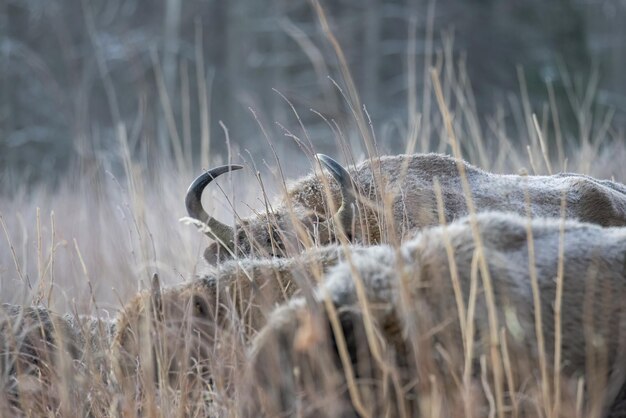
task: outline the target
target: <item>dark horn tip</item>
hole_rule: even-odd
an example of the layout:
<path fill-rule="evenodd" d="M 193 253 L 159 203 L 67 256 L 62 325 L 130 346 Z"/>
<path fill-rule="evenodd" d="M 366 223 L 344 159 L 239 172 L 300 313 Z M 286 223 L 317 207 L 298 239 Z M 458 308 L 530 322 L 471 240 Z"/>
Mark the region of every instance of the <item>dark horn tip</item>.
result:
<path fill-rule="evenodd" d="M 231 171 L 235 171 L 245 168 L 241 165 L 234 164 L 232 165 L 227 165 L 221 166 L 207 170 L 194 179 L 194 181 L 189 185 L 188 192 L 189 192 L 198 188 L 205 186 L 213 180 L 219 176 L 227 172 Z"/>
<path fill-rule="evenodd" d="M 244 168 L 242 165 L 234 164 L 216 167 L 208 170 L 199 175 L 190 185 L 188 188 L 185 200 L 188 213 L 192 218 L 199 219 L 205 222 L 208 217 L 202 208 L 200 201 L 204 188 L 216 178 L 225 173 L 231 171 L 236 171 Z"/>
<path fill-rule="evenodd" d="M 319 153 L 317 153 L 316 156 L 325 167 L 327 163 L 328 164 L 337 164 L 339 163 L 332 158 L 325 154 Z"/>
<path fill-rule="evenodd" d="M 342 165 L 332 158 L 324 154 L 317 154 L 317 157 L 322 165 L 329 170 L 335 179 L 343 185 L 350 186 L 350 176 L 346 169 Z"/>

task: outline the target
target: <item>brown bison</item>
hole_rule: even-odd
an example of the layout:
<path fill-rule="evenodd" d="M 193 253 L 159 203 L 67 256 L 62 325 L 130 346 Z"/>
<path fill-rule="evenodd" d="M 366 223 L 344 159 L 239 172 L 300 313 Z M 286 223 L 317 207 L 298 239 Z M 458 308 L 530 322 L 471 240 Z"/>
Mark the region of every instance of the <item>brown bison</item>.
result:
<path fill-rule="evenodd" d="M 141 292 L 128 302 L 118 315 L 112 346 L 114 371 L 119 383 L 133 387 L 144 382 L 162 382 L 172 387 L 181 387 L 194 382 L 206 382 L 209 377 L 213 379 L 224 373 L 215 369 L 229 367 L 237 360 L 233 355 L 237 353 L 236 347 L 243 348 L 250 337 L 266 323 L 266 315 L 275 305 L 307 290 L 311 293 L 313 284 L 319 281 L 326 270 L 341 260 L 342 250 L 339 246 L 333 245 L 309 250 L 294 258 L 250 259 L 232 260 L 210 269 L 202 276 L 194 280 L 177 286 L 161 288 L 156 275 L 151 290 Z M 358 251 L 362 247 L 353 247 L 353 251 Z"/>
<path fill-rule="evenodd" d="M 466 215 L 468 210 L 459 172 L 461 165 L 465 172 L 477 211 L 503 211 L 526 214 L 528 201 L 533 216 L 559 217 L 562 197 L 566 199 L 566 217 L 605 226 L 614 225 L 626 225 L 626 186 L 607 180 L 600 181 L 588 176 L 566 173 L 548 176 L 528 176 L 495 174 L 484 171 L 465 162 L 441 154 L 421 154 L 386 156 L 366 161 L 347 170 L 327 155 L 318 154 L 319 161 L 331 174 L 330 178 L 312 174 L 297 181 L 288 188 L 285 199 L 272 207 L 272 211 L 241 220 L 234 228 L 224 224 L 209 215 L 203 208 L 201 201 L 202 192 L 211 181 L 224 173 L 243 168 L 238 165 L 228 165 L 212 169 L 200 175 L 189 187 L 185 201 L 189 216 L 199 222 L 208 236 L 216 241 L 207 248 L 204 254 L 206 260 L 212 264 L 236 256 L 283 256 L 296 253 L 303 241 L 306 248 L 312 243 L 324 245 L 335 241 L 337 231 L 342 231 L 351 242 L 364 244 L 389 243 L 413 230 L 435 225 L 438 221 L 434 180 L 438 179 L 442 189 L 445 208 L 445 218 L 448 222 Z"/>
<path fill-rule="evenodd" d="M 89 316 L 59 315 L 42 306 L 23 306 L 3 304 L 0 309 L 0 416 L 15 416 L 25 414 L 29 416 L 47 416 L 52 411 L 58 411 L 65 415 L 87 415 L 96 411 L 106 411 L 109 407 L 98 399 L 86 400 L 107 387 L 108 375 L 108 356 L 109 346 L 114 327 L 114 322 Z"/>
<path fill-rule="evenodd" d="M 444 416 L 581 416 L 598 417 L 617 412 L 609 407 L 623 394 L 626 380 L 626 308 L 626 228 L 607 228 L 571 220 L 527 219 L 514 214 L 479 213 L 474 224 L 468 219 L 425 230 L 399 248 L 377 245 L 352 255 L 331 270 L 317 292 L 317 303 L 296 299 L 276 310 L 255 340 L 251 351 L 251 373 L 246 381 L 250 389 L 243 416 Z"/>

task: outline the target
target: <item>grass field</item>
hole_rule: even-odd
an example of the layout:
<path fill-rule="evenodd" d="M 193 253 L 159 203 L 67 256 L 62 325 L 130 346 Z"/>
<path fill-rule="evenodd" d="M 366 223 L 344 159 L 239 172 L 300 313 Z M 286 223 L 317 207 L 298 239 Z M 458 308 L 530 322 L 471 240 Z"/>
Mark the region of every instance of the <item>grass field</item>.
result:
<path fill-rule="evenodd" d="M 43 185 L 15 185 L 16 193 L 0 200 L 0 301 L 22 305 L 43 305 L 58 313 L 87 314 L 110 320 L 137 291 L 149 288 L 151 276 L 157 272 L 165 286 L 190 281 L 205 268 L 200 257 L 209 240 L 192 226 L 179 221 L 185 214 L 184 198 L 187 186 L 203 168 L 191 161 L 175 161 L 166 155 L 156 162 L 130 156 L 125 130 L 121 125 L 111 161 L 75 165 L 53 190 Z M 409 117 L 395 135 L 400 135 L 404 149 L 388 149 L 389 138 L 374 135 L 351 79 L 347 66 L 342 67 L 346 101 L 353 110 L 354 120 L 342 128 L 329 121 L 328 135 L 337 139 L 336 158 L 345 161 L 362 161 L 370 153 L 427 152 L 456 153 L 483 169 L 501 173 L 551 174 L 565 170 L 626 182 L 626 145 L 623 128 L 612 123 L 613 112 L 595 107 L 593 91 L 570 88 L 570 112 L 576 116 L 575 125 L 562 127 L 559 116 L 564 110 L 555 107 L 547 87 L 545 104 L 530 103 L 525 97 L 523 87 L 517 105 L 501 106 L 498 113 L 488 118 L 474 113 L 470 86 L 462 70 L 442 51 L 442 61 L 434 61 L 434 71 L 428 74 L 427 92 L 418 96 L 416 90 L 406 99 Z M 51 376 L 35 375 L 36 384 L 20 377 L 22 413 L 27 416 L 85 416 L 87 411 L 96 416 L 122 415 L 132 416 L 139 412 L 144 416 L 237 416 L 237 406 L 244 394 L 228 380 L 214 377 L 213 384 L 170 391 L 163 380 L 158 387 L 147 383 L 142 396 L 114 384 L 109 377 L 111 364 L 105 349 L 104 359 L 97 363 L 93 352 L 81 367 L 57 361 Z M 307 174 L 314 168 L 309 154 L 287 155 L 277 145 L 286 139 L 266 137 L 261 125 L 258 136 L 276 147 L 276 158 L 255 162 L 244 151 L 233 149 L 232 162 L 246 162 L 246 171 L 220 180 L 205 193 L 205 205 L 215 217 L 230 223 L 234 218 L 230 201 L 241 217 L 265 208 L 265 200 L 281 198 L 281 165 L 288 180 Z M 243 363 L 243 335 L 223 335 L 223 349 Z M 289 133 L 308 147 L 307 127 L 300 127 L 295 111 L 290 117 Z M 572 405 L 561 408 L 560 416 L 585 416 L 575 400 L 581 389 L 574 384 Z M 236 376 L 239 367 L 228 369 L 223 358 L 210 358 L 212 370 Z M 209 156 L 202 160 L 214 165 L 228 162 L 220 156 Z M 537 407 L 537 416 L 555 416 L 551 407 Z M 512 412 L 490 409 L 489 416 L 511 416 Z M 46 397 L 37 395 L 37 384 L 45 382 Z M 424 410 L 425 416 L 440 416 L 436 407 Z M 11 381 L 8 370 L 3 368 L 2 385 Z M 5 398 L 0 405 L 5 415 L 11 408 Z M 265 195 L 255 174 L 261 172 Z M 341 49 L 336 45 L 335 53 L 341 60 Z M 453 138 L 459 143 L 455 150 Z"/>

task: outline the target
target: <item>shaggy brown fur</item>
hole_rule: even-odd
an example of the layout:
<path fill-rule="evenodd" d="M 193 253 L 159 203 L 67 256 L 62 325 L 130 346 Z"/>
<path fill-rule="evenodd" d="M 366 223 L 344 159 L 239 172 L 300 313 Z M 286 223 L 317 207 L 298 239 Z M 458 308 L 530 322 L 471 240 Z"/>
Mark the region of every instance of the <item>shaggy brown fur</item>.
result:
<path fill-rule="evenodd" d="M 302 290 L 311 292 L 312 287 L 322 276 L 325 271 L 339 261 L 343 250 L 337 246 L 330 246 L 305 252 L 296 258 L 246 259 L 224 263 L 194 281 L 162 290 L 156 281 L 152 290 L 139 293 L 122 309 L 117 320 L 117 331 L 113 339 L 112 349 L 115 373 L 119 382 L 125 385 L 144 386 L 147 381 L 167 382 L 171 387 L 179 387 L 190 382 L 182 380 L 180 376 L 199 377 L 204 381 L 209 375 L 216 379 L 216 367 L 223 369 L 237 360 L 231 358 L 242 345 L 241 336 L 245 340 L 266 323 L 266 315 L 276 304 L 286 300 Z"/>
<path fill-rule="evenodd" d="M 49 415 L 51 411 L 58 410 L 66 414 L 70 411 L 72 415 L 81 415 L 98 407 L 107 409 L 104 405 L 96 406 L 98 400 L 92 401 L 92 406 L 85 403 L 86 395 L 94 393 L 100 383 L 106 380 L 107 368 L 105 360 L 114 326 L 112 322 L 86 316 L 77 317 L 70 315 L 60 316 L 41 306 L 30 306 L 26 307 L 4 304 L 0 309 L 0 383 L 2 387 L 0 394 L 0 415 L 5 416 L 26 414 L 30 416 L 40 416 Z M 94 374 L 94 371 L 99 371 L 100 382 Z"/>
<path fill-rule="evenodd" d="M 416 229 L 438 224 L 437 209 L 433 180 L 437 178 L 441 184 L 445 206 L 445 217 L 448 222 L 469 214 L 462 187 L 456 160 L 446 155 L 434 154 L 413 154 L 381 157 L 372 161 L 367 160 L 347 170 L 358 191 L 358 203 L 353 221 L 344 227 L 349 239 L 356 243 L 368 244 L 397 242 L 392 238 L 399 238 Z M 526 197 L 530 199 L 532 216 L 554 217 L 559 216 L 562 196 L 567 200 L 567 217 L 604 226 L 615 225 L 626 225 L 626 187 L 618 183 L 577 174 L 565 173 L 549 176 L 500 175 L 487 172 L 462 161 L 477 211 L 505 211 L 526 215 Z M 314 173 L 289 185 L 286 199 L 274 205 L 271 213 L 264 213 L 245 219 L 237 226 L 235 254 L 247 256 L 285 255 L 297 253 L 299 242 L 306 238 L 298 230 L 311 236 L 311 241 L 323 245 L 333 242 L 335 234 L 328 220 L 332 218 L 329 206 L 336 210 L 341 206 L 342 196 L 337 182 L 331 176 L 323 180 Z M 231 251 L 225 249 L 217 241 L 207 248 L 204 255 L 208 263 L 215 263 L 232 257 Z M 329 184 L 334 204 L 328 204 L 325 184 Z M 295 220 L 302 228 L 294 227 Z"/>
<path fill-rule="evenodd" d="M 398 249 L 385 246 L 372 247 L 331 269 L 317 294 L 320 302 L 310 305 L 297 298 L 277 310 L 254 341 L 251 356 L 250 397 L 244 416 L 356 416 L 355 395 L 349 396 L 346 387 L 356 387 L 364 410 L 372 416 L 442 416 L 488 416 L 489 406 L 499 406 L 494 376 L 500 376 L 504 416 L 544 416 L 543 407 L 554 407 L 555 316 L 561 221 L 537 219 L 530 224 L 535 258 L 529 261 L 528 220 L 513 214 L 485 213 L 477 217 L 488 275 L 481 271 L 474 234 L 467 219 L 424 231 Z M 564 253 L 561 325 L 561 359 L 557 381 L 561 382 L 561 417 L 574 416 L 577 378 L 585 378 L 583 416 L 604 416 L 626 381 L 626 311 L 622 305 L 626 294 L 626 228 L 604 228 L 587 223 L 564 221 Z M 540 357 L 535 314 L 541 308 L 540 330 L 544 338 L 547 381 L 541 381 Z M 448 238 L 453 251 L 463 309 L 459 311 L 446 244 Z M 343 338 L 333 333 L 329 313 L 322 301 L 326 297 L 337 312 Z M 539 294 L 539 306 L 535 305 L 530 264 L 535 268 Z M 361 282 L 369 308 L 367 317 L 357 294 Z M 345 338 L 347 360 L 340 357 L 341 340 Z M 354 385 L 345 377 L 351 373 L 356 378 Z M 488 301 L 488 294 L 493 293 L 493 306 Z M 494 325 L 497 335 L 492 334 L 490 324 Z M 489 291 L 488 279 L 494 292 Z"/>

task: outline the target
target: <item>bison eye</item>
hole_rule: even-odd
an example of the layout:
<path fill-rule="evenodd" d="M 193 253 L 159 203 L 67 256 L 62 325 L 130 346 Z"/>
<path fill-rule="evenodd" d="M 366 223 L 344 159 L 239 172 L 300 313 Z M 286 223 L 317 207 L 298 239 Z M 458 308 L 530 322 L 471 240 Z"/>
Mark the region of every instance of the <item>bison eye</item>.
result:
<path fill-rule="evenodd" d="M 193 301 L 193 312 L 194 316 L 200 317 L 204 317 L 207 315 L 208 311 L 208 307 L 206 302 L 203 298 L 199 297 L 195 297 Z"/>

